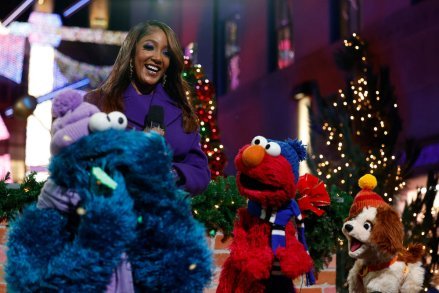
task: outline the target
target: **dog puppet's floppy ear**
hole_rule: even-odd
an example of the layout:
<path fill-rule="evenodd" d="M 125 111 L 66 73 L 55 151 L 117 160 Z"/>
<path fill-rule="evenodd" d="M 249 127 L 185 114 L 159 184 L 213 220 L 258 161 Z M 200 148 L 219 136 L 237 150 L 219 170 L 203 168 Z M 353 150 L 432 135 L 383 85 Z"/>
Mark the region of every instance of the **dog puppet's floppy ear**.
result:
<path fill-rule="evenodd" d="M 374 226 L 373 226 L 371 242 L 378 246 L 379 250 L 384 253 L 388 254 L 390 256 L 396 255 L 399 252 L 404 249 L 403 244 L 403 227 L 399 216 L 396 211 L 389 206 L 382 206 L 377 208 L 377 212 L 376 219 Z"/>

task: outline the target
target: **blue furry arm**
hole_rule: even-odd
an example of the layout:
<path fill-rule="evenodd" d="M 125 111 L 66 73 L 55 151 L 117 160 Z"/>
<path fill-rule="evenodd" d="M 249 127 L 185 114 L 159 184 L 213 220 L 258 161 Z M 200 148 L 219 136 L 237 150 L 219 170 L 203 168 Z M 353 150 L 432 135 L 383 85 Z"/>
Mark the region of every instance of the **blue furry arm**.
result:
<path fill-rule="evenodd" d="M 54 257 L 49 264 L 47 280 L 58 288 L 67 288 L 68 292 L 103 292 L 110 280 L 113 271 L 121 261 L 121 254 L 127 250 L 128 245 L 135 237 L 136 218 L 133 212 L 133 203 L 125 188 L 122 176 L 115 176 L 119 187 L 108 197 L 91 195 L 84 205 L 85 214 L 81 218 L 76 237 L 73 242 L 66 245 L 62 253 Z"/>
<path fill-rule="evenodd" d="M 206 241 L 205 228 L 190 215 L 190 208 L 187 202 L 167 198 L 166 191 L 164 194 L 152 196 L 158 200 L 156 204 L 149 203 L 155 208 L 142 213 L 143 220 L 138 226 L 138 237 L 130 249 L 129 257 L 136 283 L 136 291 L 141 292 L 173 292 L 190 293 L 203 292 L 203 288 L 208 284 L 212 275 L 212 257 Z"/>
<path fill-rule="evenodd" d="M 46 274 L 46 270 L 51 257 L 61 252 L 69 237 L 69 233 L 65 229 L 67 222 L 67 218 L 62 215 L 57 211 L 52 209 L 41 210 L 32 205 L 24 210 L 22 216 L 10 225 L 8 236 L 7 262 L 5 268 L 5 278 L 8 285 L 8 291 L 13 292 L 35 292 L 46 287 L 41 278 Z"/>
<path fill-rule="evenodd" d="M 210 170 L 209 170 L 207 157 L 201 149 L 200 144 L 200 137 L 199 133 L 194 133 L 193 136 L 192 144 L 189 151 L 184 158 L 174 159 L 173 166 L 177 171 L 180 177 L 181 187 L 193 195 L 201 193 L 206 189 L 210 181 Z"/>
<path fill-rule="evenodd" d="M 100 292 L 104 291 L 110 280 L 113 271 L 121 261 L 121 256 L 135 236 L 136 217 L 132 211 L 133 202 L 128 195 L 123 182 L 118 187 L 109 197 L 89 195 L 83 206 L 85 213 L 81 218 L 76 233 L 71 235 L 66 232 L 67 224 L 67 219 L 54 209 L 32 210 L 23 214 L 12 233 L 8 245 L 11 251 L 8 255 L 8 261 L 10 265 L 7 272 L 7 279 L 11 287 L 19 292 L 27 292 L 28 288 L 43 290 L 53 289 L 59 292 Z M 30 281 L 28 277 L 22 282 L 23 275 L 34 276 Z M 19 272 L 21 276 L 14 276 Z"/>

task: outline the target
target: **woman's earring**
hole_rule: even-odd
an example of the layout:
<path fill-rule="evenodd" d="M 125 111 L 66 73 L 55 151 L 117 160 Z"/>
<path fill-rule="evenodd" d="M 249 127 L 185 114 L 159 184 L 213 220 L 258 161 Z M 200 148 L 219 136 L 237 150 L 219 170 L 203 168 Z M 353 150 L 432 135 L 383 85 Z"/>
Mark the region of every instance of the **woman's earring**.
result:
<path fill-rule="evenodd" d="M 129 70 L 129 75 L 131 81 L 133 78 L 133 68 L 132 59 L 130 59 Z"/>
<path fill-rule="evenodd" d="M 166 83 L 166 80 L 167 76 L 165 73 L 162 79 L 162 86 L 164 87 Z"/>

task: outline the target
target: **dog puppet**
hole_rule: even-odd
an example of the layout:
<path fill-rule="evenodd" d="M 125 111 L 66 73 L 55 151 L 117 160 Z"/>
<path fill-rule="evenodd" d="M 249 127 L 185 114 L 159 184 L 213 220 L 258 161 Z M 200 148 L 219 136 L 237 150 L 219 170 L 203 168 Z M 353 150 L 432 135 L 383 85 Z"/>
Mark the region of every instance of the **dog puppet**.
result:
<path fill-rule="evenodd" d="M 412 293 L 421 291 L 424 277 L 424 270 L 421 266 L 421 258 L 424 250 L 420 244 L 410 245 L 406 249 L 403 245 L 403 227 L 397 212 L 390 206 L 376 193 L 372 191 L 378 183 L 373 175 L 367 174 L 359 179 L 359 185 L 362 190 L 357 194 L 350 209 L 349 216 L 345 221 L 342 231 L 348 240 L 349 255 L 356 260 L 353 267 L 350 271 L 348 277 L 349 292 L 361 293 L 366 292 L 399 293 Z"/>

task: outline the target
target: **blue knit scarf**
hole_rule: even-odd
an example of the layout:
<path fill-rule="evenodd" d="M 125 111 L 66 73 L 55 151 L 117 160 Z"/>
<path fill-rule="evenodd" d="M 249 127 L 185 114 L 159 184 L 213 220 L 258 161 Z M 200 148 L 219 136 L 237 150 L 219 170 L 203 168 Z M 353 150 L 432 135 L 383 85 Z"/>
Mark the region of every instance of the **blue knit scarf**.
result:
<path fill-rule="evenodd" d="M 271 225 L 271 247 L 274 254 L 278 247 L 286 247 L 285 227 L 294 216 L 296 218 L 298 234 L 298 239 L 309 254 L 308 247 L 306 242 L 304 224 L 300 209 L 297 203 L 293 198 L 286 204 L 277 210 L 269 209 L 263 209 L 259 203 L 258 203 L 249 199 L 247 208 L 250 215 L 268 221 Z M 306 274 L 307 285 L 315 284 L 315 278 L 313 272 L 311 271 Z"/>

